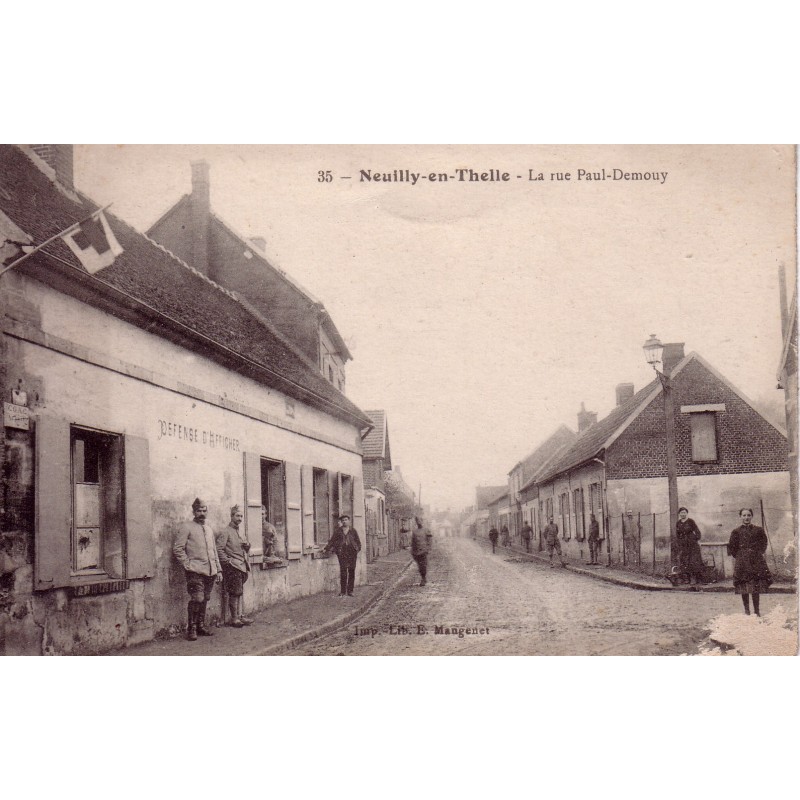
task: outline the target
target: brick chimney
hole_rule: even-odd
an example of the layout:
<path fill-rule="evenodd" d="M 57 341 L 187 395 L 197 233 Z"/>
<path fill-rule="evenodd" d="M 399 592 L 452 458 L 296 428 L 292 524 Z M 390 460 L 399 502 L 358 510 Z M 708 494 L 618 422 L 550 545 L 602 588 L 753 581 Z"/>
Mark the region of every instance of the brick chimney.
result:
<path fill-rule="evenodd" d="M 578 421 L 578 432 L 580 433 L 592 426 L 597 422 L 597 413 L 595 412 L 586 411 L 584 402 L 581 403 L 581 408 L 577 415 Z"/>
<path fill-rule="evenodd" d="M 616 405 L 619 406 L 621 405 L 631 398 L 632 398 L 635 392 L 633 383 L 621 383 L 616 386 Z"/>
<path fill-rule="evenodd" d="M 266 250 L 266 241 L 264 237 L 258 236 L 254 236 L 249 239 L 250 243 L 254 245 L 257 249 L 263 252 Z"/>
<path fill-rule="evenodd" d="M 675 367 L 684 357 L 684 343 L 666 343 L 663 347 L 662 361 L 663 373 L 669 376 Z"/>
<path fill-rule="evenodd" d="M 29 147 L 55 171 L 57 180 L 65 187 L 74 190 L 73 149 L 73 144 L 33 144 Z"/>
<path fill-rule="evenodd" d="M 190 198 L 190 217 L 191 251 L 192 255 L 191 266 L 209 277 L 209 260 L 208 256 L 209 244 L 210 212 L 210 190 L 209 167 L 208 163 L 204 161 L 191 162 L 192 186 L 192 192 Z"/>

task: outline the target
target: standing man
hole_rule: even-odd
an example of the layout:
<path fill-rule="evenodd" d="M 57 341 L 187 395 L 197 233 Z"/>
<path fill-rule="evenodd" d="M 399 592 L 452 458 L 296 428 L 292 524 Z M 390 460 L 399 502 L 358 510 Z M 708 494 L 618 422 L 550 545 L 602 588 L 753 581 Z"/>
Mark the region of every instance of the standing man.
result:
<path fill-rule="evenodd" d="M 599 523 L 596 518 L 594 513 L 591 513 L 588 540 L 590 552 L 590 564 L 595 565 L 599 565 L 598 559 L 599 545 Z"/>
<path fill-rule="evenodd" d="M 526 552 L 530 553 L 530 547 L 533 531 L 531 526 L 527 521 L 521 530 L 521 534 L 525 544 Z"/>
<path fill-rule="evenodd" d="M 203 500 L 196 498 L 192 505 L 194 519 L 190 522 L 184 522 L 179 528 L 173 544 L 173 554 L 184 569 L 189 597 L 187 639 L 194 642 L 199 635 L 208 636 L 214 635 L 205 625 L 206 606 L 211 596 L 214 583 L 222 580 L 221 566 L 217 554 L 213 529 L 206 523 L 207 505 Z"/>
<path fill-rule="evenodd" d="M 488 535 L 492 545 L 492 552 L 494 553 L 496 552 L 496 548 L 498 537 L 498 532 L 496 527 L 492 526 L 489 531 Z"/>
<path fill-rule="evenodd" d="M 548 524 L 543 531 L 547 546 L 551 569 L 554 566 L 552 562 L 554 550 L 558 554 L 562 567 L 566 566 L 562 553 L 558 535 L 559 530 L 552 517 L 550 517 Z"/>
<path fill-rule="evenodd" d="M 427 566 L 428 556 L 431 546 L 432 535 L 430 531 L 425 529 L 422 521 L 419 517 L 415 517 L 415 530 L 412 535 L 411 549 L 412 555 L 417 563 L 421 579 L 419 586 L 426 586 Z"/>
<path fill-rule="evenodd" d="M 334 552 L 338 556 L 340 571 L 340 592 L 338 596 L 353 596 L 356 566 L 358 554 L 361 549 L 361 543 L 358 533 L 350 525 L 350 518 L 347 514 L 339 516 L 339 525 L 333 536 L 324 549 L 325 553 Z"/>
<path fill-rule="evenodd" d="M 241 507 L 235 504 L 230 510 L 230 524 L 216 535 L 216 546 L 219 560 L 221 564 L 223 580 L 223 590 L 227 594 L 231 626 L 237 628 L 252 624 L 252 620 L 243 615 L 243 586 L 249 576 L 250 568 L 247 554 L 250 549 L 250 543 L 240 537 L 239 529 L 244 517 Z"/>

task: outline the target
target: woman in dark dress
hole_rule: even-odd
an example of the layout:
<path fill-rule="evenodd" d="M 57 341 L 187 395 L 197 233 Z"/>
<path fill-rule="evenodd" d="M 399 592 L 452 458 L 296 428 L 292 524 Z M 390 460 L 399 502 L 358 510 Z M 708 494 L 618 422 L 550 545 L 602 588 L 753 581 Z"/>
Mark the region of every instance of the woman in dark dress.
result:
<path fill-rule="evenodd" d="M 767 566 L 764 556 L 769 541 L 763 528 L 752 524 L 753 509 L 743 508 L 740 512 L 741 525 L 732 531 L 727 548 L 728 554 L 735 559 L 734 576 L 734 586 L 737 593 L 741 594 L 746 615 L 750 614 L 749 595 L 753 597 L 753 609 L 756 615 L 760 616 L 759 602 L 761 593 L 766 592 L 772 582 L 772 576 Z"/>
<path fill-rule="evenodd" d="M 699 584 L 703 582 L 704 567 L 699 542 L 701 538 L 700 530 L 693 519 L 689 518 L 687 508 L 682 506 L 679 510 L 679 519 L 676 525 L 676 535 L 678 550 L 678 564 L 680 573 L 683 577 L 685 582 Z"/>

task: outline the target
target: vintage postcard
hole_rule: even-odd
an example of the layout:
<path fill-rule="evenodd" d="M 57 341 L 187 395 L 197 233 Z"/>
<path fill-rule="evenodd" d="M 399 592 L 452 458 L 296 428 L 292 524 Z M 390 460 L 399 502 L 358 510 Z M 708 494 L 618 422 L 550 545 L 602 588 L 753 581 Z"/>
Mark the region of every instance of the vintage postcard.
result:
<path fill-rule="evenodd" d="M 0 382 L 3 398 L 0 486 L 0 652 L 5 655 L 797 655 L 797 396 L 796 149 L 789 145 L 372 146 L 72 145 L 0 145 Z"/>

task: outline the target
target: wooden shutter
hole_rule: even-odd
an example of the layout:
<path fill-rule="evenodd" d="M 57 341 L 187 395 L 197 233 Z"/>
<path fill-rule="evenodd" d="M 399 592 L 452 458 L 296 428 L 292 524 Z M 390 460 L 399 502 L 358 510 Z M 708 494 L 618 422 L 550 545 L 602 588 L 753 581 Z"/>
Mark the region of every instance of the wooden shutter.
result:
<path fill-rule="evenodd" d="M 37 421 L 35 430 L 36 444 L 35 489 L 36 501 L 35 562 L 35 590 L 44 590 L 69 585 L 71 576 L 72 498 L 70 427 L 66 421 L 41 416 Z"/>
<path fill-rule="evenodd" d="M 287 510 L 286 525 L 288 546 L 287 547 L 287 558 L 291 560 L 302 558 L 302 501 L 301 466 L 286 461 L 285 468 L 286 494 L 286 506 Z"/>
<path fill-rule="evenodd" d="M 338 523 L 338 517 L 343 512 L 341 509 L 341 478 L 339 472 L 329 472 L 330 502 L 329 508 L 330 528 L 332 532 L 336 530 Z"/>
<path fill-rule="evenodd" d="M 715 414 L 711 413 L 694 413 L 690 415 L 692 451 L 692 461 L 717 461 Z"/>
<path fill-rule="evenodd" d="M 261 512 L 262 498 L 261 473 L 261 463 L 259 455 L 251 452 L 243 452 L 243 460 L 245 499 L 245 535 L 251 546 L 250 555 L 257 555 L 263 554 L 262 522 Z"/>
<path fill-rule="evenodd" d="M 314 543 L 314 488 L 313 467 L 309 465 L 303 465 L 301 468 L 301 489 L 303 548 Z"/>
<path fill-rule="evenodd" d="M 353 518 L 354 516 L 353 526 L 357 529 L 360 527 L 362 531 L 364 530 L 365 510 L 365 505 L 363 483 L 363 479 L 359 476 L 354 476 L 352 480 L 353 490 Z"/>
<path fill-rule="evenodd" d="M 147 439 L 125 435 L 125 523 L 127 554 L 127 578 L 153 577 L 155 568 L 155 544 L 153 536 L 152 515 L 152 503 L 150 489 L 149 445 Z"/>

